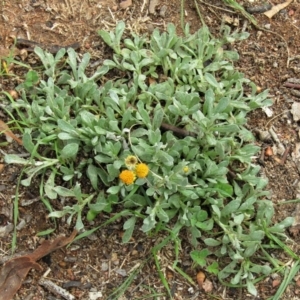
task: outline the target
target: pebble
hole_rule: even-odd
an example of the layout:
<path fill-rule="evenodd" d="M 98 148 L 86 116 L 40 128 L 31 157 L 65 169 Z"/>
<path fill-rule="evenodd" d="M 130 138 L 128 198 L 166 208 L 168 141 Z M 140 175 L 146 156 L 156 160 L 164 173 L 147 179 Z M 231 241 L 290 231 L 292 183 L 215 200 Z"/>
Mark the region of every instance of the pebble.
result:
<path fill-rule="evenodd" d="M 100 298 L 102 298 L 102 294 L 99 290 L 98 292 L 89 292 L 89 299 L 92 300 L 96 300 Z"/>
<path fill-rule="evenodd" d="M 101 267 L 101 271 L 105 271 L 104 272 L 108 270 L 109 266 L 108 267 L 108 263 L 104 262 L 102 262 Z"/>
<path fill-rule="evenodd" d="M 165 5 L 163 5 L 160 10 L 159 15 L 164 18 L 167 10 L 167 6 Z"/>
<path fill-rule="evenodd" d="M 13 224 L 9 224 L 5 226 L 1 226 L 0 229 L 0 237 L 4 237 L 8 235 L 14 228 L 14 225 Z"/>
<path fill-rule="evenodd" d="M 294 121 L 296 122 L 300 120 L 300 103 L 296 102 L 295 101 L 292 105 L 291 112 L 293 116 Z"/>
<path fill-rule="evenodd" d="M 117 268 L 116 273 L 124 277 L 128 275 L 127 274 L 126 270 L 122 269 L 118 269 Z"/>
<path fill-rule="evenodd" d="M 149 24 L 145 25 L 147 26 L 148 33 L 151 34 L 153 32 L 155 28 L 154 28 L 153 24 Z"/>
<path fill-rule="evenodd" d="M 149 4 L 149 12 L 150 14 L 154 14 L 155 13 L 155 9 L 159 2 L 159 0 L 151 0 Z"/>
<path fill-rule="evenodd" d="M 77 258 L 75 257 L 68 256 L 64 258 L 64 261 L 67 262 L 73 263 L 77 261 Z"/>
<path fill-rule="evenodd" d="M 88 239 L 92 241 L 94 241 L 98 239 L 97 235 L 96 234 L 92 234 L 88 236 Z"/>
<path fill-rule="evenodd" d="M 78 245 L 74 245 L 76 246 L 72 246 L 70 249 L 70 251 L 76 251 L 80 249 L 80 246 Z"/>
<path fill-rule="evenodd" d="M 26 223 L 27 222 L 23 219 L 22 218 L 20 222 L 16 227 L 16 229 L 19 230 L 23 229 L 25 227 Z"/>
<path fill-rule="evenodd" d="M 271 24 L 266 24 L 264 25 L 265 29 L 269 30 L 271 28 Z"/>

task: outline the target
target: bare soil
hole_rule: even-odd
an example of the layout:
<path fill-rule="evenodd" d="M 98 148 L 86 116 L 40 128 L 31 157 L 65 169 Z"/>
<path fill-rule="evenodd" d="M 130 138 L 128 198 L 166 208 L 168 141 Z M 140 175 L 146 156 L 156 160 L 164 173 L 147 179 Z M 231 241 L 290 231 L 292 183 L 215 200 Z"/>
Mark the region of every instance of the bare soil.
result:
<path fill-rule="evenodd" d="M 230 25 L 234 31 L 243 29 L 250 33 L 250 39 L 232 45 L 240 53 L 240 60 L 235 66 L 256 84 L 262 90 L 269 89 L 274 103 L 272 107 L 273 115 L 269 118 L 263 110 L 256 110 L 249 118 L 249 126 L 257 135 L 257 144 L 261 146 L 263 153 L 267 142 L 259 135 L 259 130 L 266 131 L 272 128 L 285 149 L 290 148 L 285 161 L 281 160 L 283 154 L 274 140 L 272 143 L 275 154 L 260 160 L 263 164 L 262 175 L 268 178 L 276 211 L 275 222 L 298 213 L 296 204 L 278 205 L 279 202 L 299 198 L 299 169 L 295 159 L 297 142 L 299 144 L 299 123 L 294 120 L 290 111 L 292 104 L 299 101 L 299 94 L 295 89 L 284 87 L 283 83 L 290 78 L 300 79 L 300 1 L 294 1 L 271 19 L 262 14 L 255 15 L 261 29 L 254 26 L 241 15 L 219 0 L 197 1 L 203 19 L 213 34 L 218 35 L 223 18 L 230 18 L 234 21 Z M 125 20 L 128 31 L 147 34 L 158 28 L 163 31 L 168 23 L 174 22 L 180 34 L 180 0 L 158 0 L 153 14 L 148 13 L 149 4 L 147 0 L 141 1 L 136 0 L 126 9 L 121 9 L 118 2 L 111 0 L 17 0 L 15 1 L 1 1 L 0 8 L 0 60 L 12 45 L 14 38 L 27 39 L 48 47 L 53 45 L 64 46 L 78 42 L 80 46 L 79 53 L 90 52 L 93 64 L 98 65 L 111 54 L 110 49 L 104 45 L 97 33 L 99 29 L 113 30 L 118 20 Z M 66 289 L 78 299 L 92 299 L 90 292 L 101 292 L 101 299 L 116 299 L 108 297 L 127 277 L 151 255 L 148 250 L 165 237 L 161 234 L 153 237 L 136 232 L 129 244 L 122 244 L 122 219 L 111 225 L 103 228 L 92 235 L 73 244 L 68 248 L 56 251 L 40 262 L 44 269 L 52 268 L 48 276 L 52 281 Z M 47 210 L 41 201 L 35 201 L 30 205 L 25 206 L 21 203 L 37 198 L 39 194 L 39 181 L 30 187 L 21 189 L 16 253 L 20 254 L 32 251 L 44 240 L 36 234 L 52 226 L 51 220 L 47 219 Z M 213 277 L 209 278 L 213 283 L 213 290 L 209 295 L 196 286 L 192 286 L 171 268 L 174 258 L 174 252 L 171 245 L 159 253 L 159 259 L 171 287 L 175 299 L 255 299 L 243 289 L 231 289 L 223 286 Z M 126 294 L 118 299 L 145 299 L 155 291 L 158 296 L 147 299 L 167 299 L 156 269 L 153 260 L 149 259 L 129 287 Z M 12 211 L 20 169 L 14 166 L 1 164 L 0 193 L 0 228 L 12 223 Z M 14 299 L 58 299 L 55 295 L 38 284 L 43 272 L 32 270 Z M 182 232 L 182 247 L 180 255 L 180 267 L 195 280 L 198 269 L 193 267 L 189 254 L 190 246 Z M 16 76 L 0 76 L 0 85 L 2 90 L 9 91 L 22 81 L 23 69 L 17 65 L 11 65 L 9 71 Z M 198 30 L 202 25 L 193 0 L 184 0 L 185 22 L 190 23 L 192 31 Z M 276 293 L 275 277 L 269 277 L 257 285 L 259 295 L 258 299 L 267 299 Z M 10 257 L 10 251 L 12 232 L 1 233 L 0 248 L 0 263 Z M 22 45 L 16 53 L 16 59 L 33 64 L 38 60 L 30 48 L 24 51 Z M 283 299 L 300 299 L 300 288 L 297 284 L 298 275 L 288 288 Z M 22 152 L 21 148 L 15 142 L 7 146 L 1 146 L 0 160 L 3 160 L 3 153 Z M 72 232 L 63 219 L 59 222 L 55 235 L 63 234 L 68 235 Z M 291 231 L 291 238 L 296 243 L 288 245 L 299 255 L 299 230 Z M 86 230 L 104 222 L 109 216 L 103 214 L 98 217 L 94 223 L 86 223 Z M 244 6 L 259 6 L 262 2 L 237 1 Z M 288 264 L 289 258 L 280 252 L 272 254 Z M 5 121 L 9 118 L 0 107 L 0 118 Z M 5 135 L 0 135 L 0 142 L 5 142 Z M 271 4 L 275 5 L 283 1 L 273 0 Z M 59 207 L 60 203 L 53 203 L 54 207 Z"/>

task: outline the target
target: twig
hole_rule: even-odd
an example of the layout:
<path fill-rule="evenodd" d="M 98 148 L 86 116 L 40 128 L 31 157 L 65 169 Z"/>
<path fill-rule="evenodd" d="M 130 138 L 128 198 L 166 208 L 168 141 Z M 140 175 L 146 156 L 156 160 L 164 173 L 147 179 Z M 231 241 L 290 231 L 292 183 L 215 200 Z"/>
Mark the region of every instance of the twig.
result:
<path fill-rule="evenodd" d="M 143 0 L 143 3 L 141 7 L 141 13 L 142 13 L 146 4 L 147 0 Z"/>
<path fill-rule="evenodd" d="M 300 89 L 300 84 L 290 83 L 292 82 L 287 82 L 282 85 L 285 87 L 297 89 Z"/>
<path fill-rule="evenodd" d="M 67 300 L 75 300 L 75 297 L 67 291 L 54 283 L 52 281 L 48 280 L 43 277 L 39 280 L 39 284 L 43 286 L 48 290 L 54 294 L 62 297 Z"/>
<path fill-rule="evenodd" d="M 282 154 L 285 150 L 285 149 L 283 145 L 279 139 L 272 126 L 269 130 L 269 132 L 273 139 L 276 143 L 278 146 L 278 148 Z"/>
<path fill-rule="evenodd" d="M 291 145 L 288 145 L 285 150 L 282 156 L 281 160 L 279 164 L 282 165 L 284 165 L 286 161 L 287 157 L 290 152 L 291 148 Z"/>
<path fill-rule="evenodd" d="M 162 123 L 160 127 L 164 130 L 168 130 L 173 132 L 176 135 L 182 137 L 190 136 L 195 137 L 197 137 L 197 134 L 193 132 L 188 131 L 184 129 L 176 127 L 176 126 L 164 123 Z"/>
<path fill-rule="evenodd" d="M 235 12 L 230 10 L 219 7 L 208 3 L 201 0 L 200 1 L 200 2 L 206 5 L 214 8 L 220 10 L 231 13 L 232 14 L 236 13 Z"/>
<path fill-rule="evenodd" d="M 265 166 L 264 157 L 265 159 L 265 147 L 262 147 L 262 150 L 260 155 L 258 159 L 258 163 L 263 166 Z"/>
<path fill-rule="evenodd" d="M 287 110 L 286 110 L 281 113 L 275 116 L 266 123 L 265 127 L 267 128 L 270 123 L 280 116 L 286 113 L 287 112 L 289 111 Z"/>

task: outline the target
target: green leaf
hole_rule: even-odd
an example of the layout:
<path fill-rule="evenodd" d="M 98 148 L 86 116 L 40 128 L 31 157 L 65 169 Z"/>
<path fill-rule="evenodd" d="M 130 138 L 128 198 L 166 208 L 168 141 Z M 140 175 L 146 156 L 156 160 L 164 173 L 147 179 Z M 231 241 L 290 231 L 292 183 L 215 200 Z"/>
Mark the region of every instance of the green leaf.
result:
<path fill-rule="evenodd" d="M 208 246 L 213 247 L 218 246 L 222 243 L 221 242 L 212 238 L 206 238 L 204 241 L 204 243 Z"/>
<path fill-rule="evenodd" d="M 129 242 L 130 238 L 131 240 L 132 235 L 135 225 L 136 221 L 136 217 L 132 217 L 126 221 L 123 226 L 123 228 L 125 231 L 122 237 L 122 242 L 125 243 Z"/>
<path fill-rule="evenodd" d="M 24 133 L 23 137 L 22 141 L 23 139 L 23 145 L 27 151 L 33 155 L 34 157 L 34 153 L 33 153 L 35 146 L 32 141 L 31 135 L 28 133 Z"/>
<path fill-rule="evenodd" d="M 53 189 L 55 192 L 61 196 L 66 197 L 75 197 L 75 195 L 73 191 L 64 187 L 60 186 L 55 186 Z"/>
<path fill-rule="evenodd" d="M 30 161 L 20 157 L 20 156 L 13 154 L 8 154 L 4 156 L 4 161 L 8 164 L 20 164 L 25 165 L 30 164 Z"/>
<path fill-rule="evenodd" d="M 79 149 L 79 145 L 76 143 L 70 143 L 63 148 L 61 152 L 61 157 L 64 159 L 75 158 Z"/>
<path fill-rule="evenodd" d="M 57 194 L 54 189 L 55 184 L 54 180 L 56 175 L 56 172 L 54 171 L 52 171 L 46 182 L 44 187 L 45 193 L 49 199 L 55 199 L 57 198 Z"/>
<path fill-rule="evenodd" d="M 75 127 L 73 126 L 69 123 L 64 120 L 60 119 L 58 119 L 57 122 L 58 126 L 61 130 L 66 132 L 69 133 L 73 132 L 75 131 Z"/>
<path fill-rule="evenodd" d="M 37 72 L 32 70 L 30 71 L 26 74 L 24 85 L 28 88 L 28 87 L 32 87 L 39 81 L 39 77 Z"/>
<path fill-rule="evenodd" d="M 194 262 L 195 262 L 201 267 L 207 266 L 206 265 L 206 259 L 209 254 L 210 256 L 210 251 L 208 249 L 205 249 L 201 250 L 193 250 L 190 254 L 190 255 Z"/>
<path fill-rule="evenodd" d="M 98 33 L 107 45 L 111 47 L 112 45 L 112 40 L 111 35 L 107 32 L 103 30 L 99 30 Z"/>
<path fill-rule="evenodd" d="M 233 194 L 233 188 L 230 184 L 224 183 L 217 183 L 215 187 L 216 191 L 217 191 L 223 196 L 227 197 L 231 197 Z"/>
<path fill-rule="evenodd" d="M 208 83 L 212 86 L 218 89 L 220 88 L 219 84 L 216 79 L 213 75 L 209 73 L 205 73 L 204 76 Z"/>
<path fill-rule="evenodd" d="M 174 158 L 166 153 L 165 151 L 160 150 L 155 154 L 157 155 L 155 155 L 158 160 L 163 164 L 169 166 L 173 166 L 174 164 Z"/>
<path fill-rule="evenodd" d="M 147 232 L 154 228 L 156 223 L 157 223 L 153 217 L 153 216 L 149 215 L 151 216 L 146 217 L 143 222 L 143 224 L 141 228 L 141 229 L 143 232 Z"/>
<path fill-rule="evenodd" d="M 203 113 L 208 116 L 206 117 L 211 117 L 213 112 L 213 105 L 215 98 L 215 96 L 213 90 L 211 88 L 207 90 L 205 94 L 205 101 L 203 107 Z"/>
<path fill-rule="evenodd" d="M 215 108 L 214 107 L 214 112 L 215 114 L 220 113 L 227 109 L 228 106 L 230 102 L 229 103 L 229 98 L 225 97 L 221 98 L 219 102 Z"/>
<path fill-rule="evenodd" d="M 153 126 L 153 130 L 155 130 L 159 129 L 163 121 L 164 113 L 163 109 L 162 109 L 161 105 L 157 105 L 156 108 L 153 118 L 152 124 Z"/>
<path fill-rule="evenodd" d="M 111 194 L 115 194 L 119 193 L 119 192 L 121 188 L 121 186 L 114 186 L 110 187 L 107 191 L 107 193 Z"/>
<path fill-rule="evenodd" d="M 221 214 L 222 216 L 226 216 L 231 214 L 236 211 L 237 211 L 240 205 L 241 201 L 240 199 L 236 199 L 231 201 L 222 209 Z"/>
<path fill-rule="evenodd" d="M 104 154 L 99 154 L 94 157 L 94 158 L 97 162 L 102 163 L 111 163 L 115 160 L 113 158 Z"/>
<path fill-rule="evenodd" d="M 158 218 L 162 221 L 166 223 L 169 221 L 169 217 L 167 213 L 160 207 L 158 207 L 156 213 Z"/>
<path fill-rule="evenodd" d="M 149 115 L 149 113 L 144 109 L 143 104 L 140 100 L 137 105 L 138 111 L 143 122 L 143 123 L 149 127 L 151 127 L 151 123 Z"/>
<path fill-rule="evenodd" d="M 48 229 L 47 229 L 43 231 L 41 231 L 36 234 L 36 236 L 45 236 L 49 235 L 55 231 L 57 229 L 55 228 L 50 228 Z"/>
<path fill-rule="evenodd" d="M 98 190 L 98 168 L 95 166 L 91 164 L 90 164 L 87 169 L 87 175 L 90 180 L 92 185 L 95 190 Z"/>
<path fill-rule="evenodd" d="M 219 273 L 219 266 L 217 262 L 214 262 L 210 265 L 206 267 L 208 268 L 206 268 L 209 273 L 216 275 Z"/>
<path fill-rule="evenodd" d="M 254 296 L 257 296 L 257 291 L 252 281 L 251 280 L 247 280 L 247 281 L 246 283 L 248 292 Z"/>
<path fill-rule="evenodd" d="M 157 128 L 155 131 L 151 130 L 149 130 L 149 141 L 152 145 L 156 145 L 159 141 L 160 143 L 161 137 L 161 133 L 160 129 Z"/>

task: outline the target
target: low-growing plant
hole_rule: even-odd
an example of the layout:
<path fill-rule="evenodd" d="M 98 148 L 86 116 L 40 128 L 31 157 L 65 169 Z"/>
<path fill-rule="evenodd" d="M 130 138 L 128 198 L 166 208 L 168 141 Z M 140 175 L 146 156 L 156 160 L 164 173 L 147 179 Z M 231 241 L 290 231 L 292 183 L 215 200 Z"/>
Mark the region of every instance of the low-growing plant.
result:
<path fill-rule="evenodd" d="M 21 95 L 20 99 L 11 100 L 11 110 L 15 110 L 27 126 L 24 130 L 23 145 L 32 156 L 28 159 L 20 158 L 15 155 L 6 155 L 5 162 L 24 164 L 27 177 L 21 181 L 26 186 L 30 185 L 34 176 L 43 174 L 46 179 L 42 196 L 52 200 L 63 196 L 67 204 L 62 211 L 51 211 L 50 217 L 69 215 L 68 223 L 72 223 L 72 217 L 77 216 L 76 226 L 77 230 L 83 229 L 82 214 L 86 212 L 88 220 L 93 220 L 101 212 L 112 212 L 118 204 L 128 216 L 124 224 L 123 242 L 129 241 L 140 218 L 143 222 L 141 230 L 146 233 L 157 229 L 172 230 L 172 240 L 176 239 L 183 228 L 189 231 L 189 239 L 195 250 L 191 252 L 192 259 L 207 271 L 217 275 L 222 282 L 229 282 L 232 286 L 244 283 L 252 294 L 257 294 L 252 281 L 259 275 L 269 274 L 272 268 L 267 264 L 260 264 L 253 257 L 263 243 L 267 243 L 266 229 L 284 239 L 284 230 L 293 220 L 289 218 L 272 226 L 273 207 L 265 188 L 267 180 L 259 176 L 260 167 L 256 165 L 253 159 L 259 149 L 254 143 L 254 135 L 245 127 L 249 111 L 271 104 L 267 91 L 257 93 L 256 86 L 235 69 L 233 64 L 239 57 L 237 52 L 226 50 L 224 45 L 245 39 L 249 33 L 231 33 L 229 27 L 223 27 L 222 38 L 213 38 L 205 25 L 195 34 L 190 33 L 187 25 L 182 37 L 176 34 L 174 25 L 168 25 L 166 32 L 161 33 L 156 28 L 150 38 L 135 35 L 122 39 L 125 23 L 119 22 L 114 33 L 100 30 L 99 34 L 107 45 L 115 52 L 93 75 L 87 76 L 86 72 L 91 56 L 87 53 L 81 57 L 72 49 L 62 49 L 54 56 L 36 47 L 35 51 L 45 67 L 43 74 L 32 71 L 18 89 Z M 80 183 L 83 178 L 88 178 L 94 191 L 93 195 L 81 194 Z M 57 63 L 67 54 L 64 68 L 58 70 Z M 200 251 L 196 246 L 200 243 L 207 245 Z M 65 182 L 62 187 L 57 183 L 59 178 Z M 212 263 L 207 257 L 216 257 Z"/>

